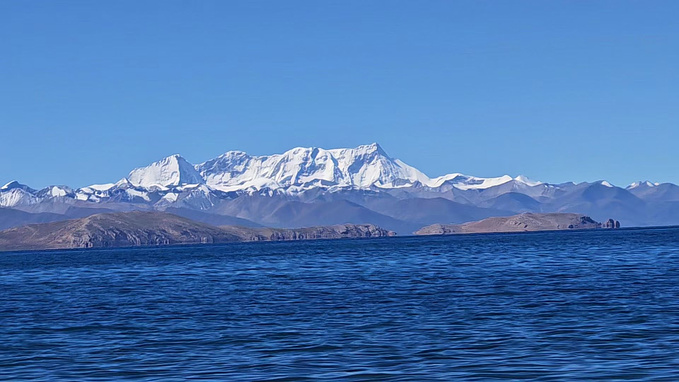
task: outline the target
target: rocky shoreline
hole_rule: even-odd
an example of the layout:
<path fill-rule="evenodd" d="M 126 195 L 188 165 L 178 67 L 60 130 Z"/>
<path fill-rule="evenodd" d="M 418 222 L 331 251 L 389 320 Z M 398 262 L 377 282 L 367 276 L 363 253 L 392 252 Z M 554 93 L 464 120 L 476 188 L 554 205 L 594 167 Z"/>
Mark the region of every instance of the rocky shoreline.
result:
<path fill-rule="evenodd" d="M 0 251 L 21 250 L 128 247 L 185 244 L 198 244 L 261 241 L 283 241 L 352 238 L 370 238 L 395 236 L 394 232 L 386 230 L 371 224 L 348 224 L 294 229 L 254 228 L 235 226 L 213 226 L 164 212 L 136 212 L 98 214 L 84 218 L 50 223 L 36 224 L 14 228 L 0 232 Z"/>

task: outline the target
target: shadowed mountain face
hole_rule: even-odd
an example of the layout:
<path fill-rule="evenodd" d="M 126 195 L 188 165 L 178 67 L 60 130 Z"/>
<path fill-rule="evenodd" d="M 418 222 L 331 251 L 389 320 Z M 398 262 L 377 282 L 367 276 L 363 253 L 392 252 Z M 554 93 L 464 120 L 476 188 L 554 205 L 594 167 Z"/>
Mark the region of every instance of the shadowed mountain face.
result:
<path fill-rule="evenodd" d="M 413 222 L 392 217 L 353 202 L 343 199 L 325 201 L 319 200 L 304 202 L 292 197 L 278 195 L 274 196 L 242 195 L 232 200 L 228 200 L 215 207 L 214 212 L 234 216 L 252 221 L 262 226 L 285 228 L 296 228 L 312 226 L 343 224 L 374 224 L 401 233 L 411 233 L 422 225 Z"/>
<path fill-rule="evenodd" d="M 443 198 L 422 198 L 396 199 L 387 199 L 375 198 L 366 202 L 367 207 L 383 214 L 403 221 L 415 223 L 419 225 L 437 223 L 443 222 L 448 223 L 459 223 L 471 221 L 493 216 L 500 216 L 511 215 L 512 212 L 499 209 L 489 209 L 460 203 Z"/>
<path fill-rule="evenodd" d="M 599 223 L 587 216 L 579 214 L 559 213 L 538 214 L 528 213 L 507 217 L 496 217 L 474 222 L 470 222 L 458 225 L 452 225 L 436 224 L 424 227 L 416 232 L 417 235 L 434 235 L 476 233 L 520 232 L 539 231 L 564 230 L 596 229 L 604 227 L 609 228 L 616 228 L 615 221 L 607 222 L 610 226 Z"/>
<path fill-rule="evenodd" d="M 492 209 L 516 212 L 521 212 L 540 211 L 542 207 L 541 203 L 531 197 L 530 196 L 515 192 L 509 192 L 498 196 L 480 203 L 481 206 Z"/>
<path fill-rule="evenodd" d="M 64 215 L 53 213 L 30 213 L 19 210 L 7 208 L 0 208 L 0 230 L 2 230 L 16 226 L 37 223 L 53 222 L 54 221 L 64 220 Z"/>
<path fill-rule="evenodd" d="M 669 183 L 665 183 L 656 185 L 649 182 L 642 183 L 640 182 L 628 190 L 637 197 L 642 200 L 650 202 L 679 202 L 679 186 Z"/>
<path fill-rule="evenodd" d="M 460 223 L 496 216 L 506 216 L 527 212 L 540 213 L 559 212 L 582 213 L 600 221 L 613 216 L 626 226 L 668 225 L 679 224 L 679 186 L 667 183 L 637 182 L 625 188 L 617 187 L 607 182 L 550 184 L 507 175 L 494 178 L 483 178 L 454 173 L 433 178 L 389 155 L 377 143 L 350 149 L 295 148 L 284 153 L 265 156 L 251 156 L 242 152 L 232 151 L 201 164 L 193 165 L 179 155 L 173 155 L 141 168 L 132 170 L 128 176 L 115 183 L 101 184 L 74 189 L 64 186 L 51 186 L 37 190 L 12 180 L 0 188 L 0 227 L 15 227 L 30 223 L 83 217 L 102 212 L 143 211 L 167 211 L 209 224 L 234 224 L 253 227 L 262 226 L 289 228 L 334 224 L 375 224 L 407 235 L 423 225 L 437 223 Z"/>
<path fill-rule="evenodd" d="M 166 208 L 164 212 L 190 219 L 194 221 L 204 223 L 215 226 L 221 226 L 232 225 L 246 227 L 262 227 L 261 225 L 246 219 L 236 217 L 232 216 L 209 213 L 203 211 L 184 208 Z"/>
<path fill-rule="evenodd" d="M 220 243 L 248 241 L 297 240 L 316 239 L 375 237 L 394 236 L 393 232 L 382 229 L 373 225 L 341 225 L 295 229 L 256 228 L 233 226 L 218 227 L 198 222 L 182 217 L 162 212 L 136 212 L 100 214 L 79 219 L 32 225 L 14 228 L 0 232 L 0 250 L 25 250 L 118 247 L 201 243 Z"/>

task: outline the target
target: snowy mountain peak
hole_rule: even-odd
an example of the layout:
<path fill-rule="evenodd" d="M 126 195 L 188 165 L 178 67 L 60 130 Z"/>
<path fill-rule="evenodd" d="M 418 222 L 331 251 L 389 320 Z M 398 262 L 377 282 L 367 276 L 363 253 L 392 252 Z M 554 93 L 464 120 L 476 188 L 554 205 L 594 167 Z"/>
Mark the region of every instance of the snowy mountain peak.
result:
<path fill-rule="evenodd" d="M 523 175 L 520 175 L 516 177 L 515 176 L 514 180 L 525 185 L 533 187 L 541 185 L 545 184 L 544 183 L 539 181 L 534 181 Z"/>
<path fill-rule="evenodd" d="M 108 183 L 104 184 L 93 184 L 86 187 L 84 188 L 90 189 L 96 191 L 106 191 L 114 187 L 117 184 L 111 183 Z"/>
<path fill-rule="evenodd" d="M 26 185 L 22 184 L 15 180 L 9 182 L 0 188 L 1 191 L 6 191 L 14 189 L 19 189 L 32 193 L 36 192 L 37 191 L 33 189 Z"/>
<path fill-rule="evenodd" d="M 44 196 L 53 197 L 64 197 L 73 194 L 73 190 L 69 187 L 65 186 L 50 186 L 40 191 L 40 193 L 46 195 Z"/>
<path fill-rule="evenodd" d="M 378 143 L 375 142 L 367 145 L 362 145 L 358 146 L 355 150 L 357 153 L 374 154 L 381 155 L 385 157 L 389 158 L 389 156 L 386 152 Z"/>
<path fill-rule="evenodd" d="M 13 207 L 21 205 L 27 205 L 37 203 L 40 199 L 35 195 L 37 191 L 16 181 L 11 181 L 0 188 L 0 207 Z"/>
<path fill-rule="evenodd" d="M 648 188 L 656 187 L 660 185 L 660 183 L 653 183 L 649 181 L 639 181 L 631 184 L 626 188 L 629 189 L 633 189 L 641 187 L 650 187 Z"/>
<path fill-rule="evenodd" d="M 0 190 L 8 190 L 14 188 L 20 187 L 21 185 L 18 181 L 14 180 L 12 181 L 11 181 L 1 187 L 0 186 Z"/>
<path fill-rule="evenodd" d="M 434 178 L 429 181 L 428 186 L 434 188 L 440 187 L 446 184 L 452 185 L 455 188 L 462 190 L 485 189 L 504 184 L 515 179 L 508 175 L 494 178 L 481 178 L 457 173 L 453 173 Z"/>
<path fill-rule="evenodd" d="M 429 180 L 424 174 L 400 161 L 390 158 L 377 143 L 349 149 L 334 149 L 328 150 L 316 147 L 297 147 L 280 154 L 265 156 L 251 156 L 242 152 L 227 152 L 219 157 L 196 166 L 208 185 L 223 191 L 244 190 L 260 190 L 264 188 L 278 189 L 282 188 L 294 193 L 317 187 L 327 188 L 334 187 L 359 188 L 368 189 L 372 187 L 400 187 Z"/>
<path fill-rule="evenodd" d="M 205 182 L 193 165 L 177 154 L 175 154 L 153 163 L 148 166 L 132 170 L 127 178 L 130 184 L 147 189 L 158 188 L 165 188 L 177 186 L 184 184 L 200 184 Z"/>

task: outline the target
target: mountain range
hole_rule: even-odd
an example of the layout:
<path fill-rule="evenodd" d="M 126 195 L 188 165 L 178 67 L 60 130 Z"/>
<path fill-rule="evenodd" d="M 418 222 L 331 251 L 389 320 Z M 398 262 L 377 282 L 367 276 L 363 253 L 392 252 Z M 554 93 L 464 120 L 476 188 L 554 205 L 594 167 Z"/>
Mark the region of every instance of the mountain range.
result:
<path fill-rule="evenodd" d="M 523 176 L 484 178 L 454 173 L 432 178 L 415 168 L 388 155 L 379 144 L 375 143 L 347 149 L 295 148 L 284 153 L 265 156 L 252 156 L 242 151 L 231 151 L 195 166 L 180 155 L 172 155 L 144 167 L 133 169 L 128 176 L 114 183 L 92 185 L 76 189 L 60 184 L 37 190 L 13 180 L 0 188 L 0 229 L 35 223 L 41 223 L 83 217 L 104 212 L 145 211 L 164 211 L 214 225 L 237 225 L 251 227 L 293 228 L 351 223 L 356 224 L 375 224 L 402 234 L 409 234 L 426 225 L 438 223 L 452 224 L 526 212 L 568 212 L 585 214 L 597 220 L 615 217 L 624 226 L 679 225 L 679 186 L 670 183 L 636 182 L 626 187 L 617 187 L 606 181 L 553 184 L 531 180 Z"/>

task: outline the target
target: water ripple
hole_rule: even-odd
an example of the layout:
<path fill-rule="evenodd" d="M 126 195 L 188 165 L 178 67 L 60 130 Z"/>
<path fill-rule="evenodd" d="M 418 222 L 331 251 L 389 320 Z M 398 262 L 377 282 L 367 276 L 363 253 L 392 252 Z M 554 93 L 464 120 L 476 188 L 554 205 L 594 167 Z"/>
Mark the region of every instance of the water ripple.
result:
<path fill-rule="evenodd" d="M 132 380 L 161 381 L 184 380 L 302 381 L 523 380 L 679 380 L 679 228 L 666 229 L 328 241 L 291 243 L 267 243 L 118 250 L 4 253 L 0 258 L 0 379 L 65 380 Z"/>

